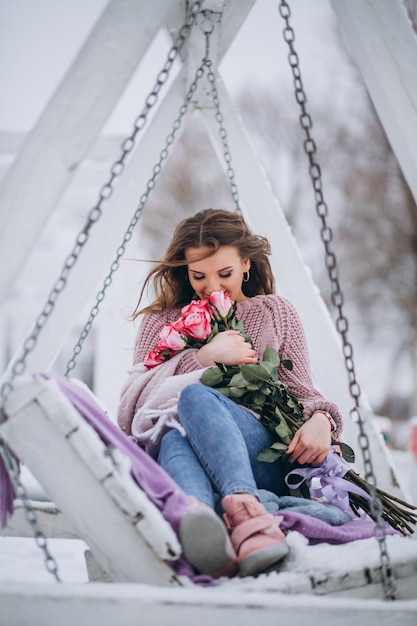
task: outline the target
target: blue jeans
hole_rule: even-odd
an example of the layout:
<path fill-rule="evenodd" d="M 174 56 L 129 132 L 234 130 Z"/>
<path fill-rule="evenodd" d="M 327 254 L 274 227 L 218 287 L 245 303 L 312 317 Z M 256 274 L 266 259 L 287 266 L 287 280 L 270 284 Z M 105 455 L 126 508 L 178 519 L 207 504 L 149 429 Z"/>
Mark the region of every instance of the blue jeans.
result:
<path fill-rule="evenodd" d="M 214 389 L 198 383 L 185 387 L 180 396 L 178 406 L 178 418 L 187 435 L 185 439 L 177 429 L 170 430 L 162 439 L 158 462 L 186 493 L 214 508 L 217 495 L 221 497 L 235 493 L 250 493 L 258 496 L 258 488 L 267 490 L 280 495 L 288 492 L 283 479 L 281 462 L 269 463 L 257 461 L 258 454 L 273 443 L 274 439 L 263 425 L 247 410 L 221 394 Z"/>

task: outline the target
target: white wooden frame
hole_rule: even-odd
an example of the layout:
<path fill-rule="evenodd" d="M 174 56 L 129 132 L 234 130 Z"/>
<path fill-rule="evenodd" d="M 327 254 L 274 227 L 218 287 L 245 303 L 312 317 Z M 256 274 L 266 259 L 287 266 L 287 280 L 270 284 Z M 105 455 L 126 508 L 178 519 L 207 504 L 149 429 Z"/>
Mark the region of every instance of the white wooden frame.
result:
<path fill-rule="evenodd" d="M 96 559 L 115 582 L 145 582 L 149 584 L 177 586 L 181 584 L 171 567 L 165 562 L 177 559 L 181 553 L 181 548 L 172 528 L 131 477 L 128 459 L 117 450 L 113 450 L 111 456 L 106 453 L 106 447 L 92 427 L 88 425 L 59 389 L 55 381 L 37 377 L 25 379 L 23 385 L 8 398 L 6 408 L 9 418 L 0 426 L 1 436 L 18 456 L 31 470 L 64 515 L 70 522 L 70 528 L 89 545 Z"/>
<path fill-rule="evenodd" d="M 0 292 L 4 298 L 30 247 L 34 246 L 40 229 L 109 115 L 119 95 L 160 26 L 173 33 L 184 18 L 185 0 L 155 0 L 149 4 L 133 0 L 112 0 L 21 152 L 0 190 L 0 215 L 2 222 L 0 260 L 8 272 L 3 274 Z M 345 416 L 347 440 L 356 439 L 356 429 L 347 419 L 351 403 L 348 395 L 340 344 L 325 308 L 298 251 L 277 201 L 244 133 L 241 123 L 220 80 L 219 88 L 245 216 L 256 231 L 263 232 L 266 223 L 274 246 L 273 269 L 280 274 L 282 292 L 293 300 L 300 313 L 308 335 L 314 372 L 318 386 L 339 404 Z M 415 38 L 399 0 L 332 0 L 333 6 L 358 62 L 404 173 L 416 198 L 417 101 L 415 73 L 417 68 Z M 28 372 L 50 367 L 91 290 L 95 289 L 103 270 L 110 264 L 134 205 L 148 176 L 141 153 L 143 148 L 149 164 L 154 162 L 184 95 L 184 87 L 201 56 L 202 34 L 197 25 L 192 34 L 189 51 L 182 54 L 183 67 L 167 92 L 132 158 L 118 187 L 71 276 L 69 283 L 28 361 Z M 152 607 L 152 621 L 156 614 L 174 624 L 178 614 L 182 624 L 200 619 L 205 606 L 200 592 L 187 601 L 178 588 L 173 595 L 157 593 L 160 600 L 147 588 L 141 596 L 137 587 L 103 593 L 91 586 L 88 591 L 76 587 L 73 594 L 86 616 L 89 611 L 89 596 L 106 609 L 108 615 L 102 615 L 101 624 L 114 623 L 112 612 L 103 602 L 104 596 L 125 599 L 127 605 L 115 604 L 118 624 L 136 623 L 138 610 L 145 606 Z M 296 625 L 315 614 L 321 623 L 352 623 L 351 603 L 325 603 L 319 607 L 314 601 L 301 607 L 283 597 L 267 598 L 263 595 L 255 600 L 258 624 L 276 623 L 277 611 Z M 60 610 L 60 620 L 77 618 L 72 611 L 61 611 L 71 604 L 71 591 L 30 592 L 22 609 L 22 591 L 0 590 L 3 611 L 10 609 L 17 624 L 22 610 L 33 617 L 29 606 L 37 606 L 41 597 L 45 611 L 39 623 L 46 624 Z M 221 28 L 214 57 L 219 62 L 255 0 L 208 0 L 204 6 L 220 16 Z M 404 623 L 414 623 L 416 604 L 368 604 L 361 607 L 363 617 L 371 625 L 402 616 Z M 380 486 L 394 492 L 395 474 L 380 440 L 371 434 L 372 455 Z M 241 614 L 236 602 L 213 595 L 209 603 L 217 617 L 240 624 L 249 607 L 243 605 Z M 32 471 L 40 464 L 38 451 L 25 449 L 18 418 L 3 425 L 5 435 L 23 455 L 31 455 Z M 90 541 L 105 568 L 117 580 L 128 580 L 138 574 L 115 565 L 118 556 L 102 551 L 91 536 Z M 214 145 L 218 147 L 217 131 L 203 93 L 199 92 L 197 105 L 201 110 Z M 370 54 L 365 44 L 372 39 L 390 72 L 377 71 L 376 54 Z M 163 566 L 159 555 L 156 559 L 155 578 L 177 585 Z M 286 273 L 279 270 L 289 262 L 297 273 L 296 290 L 293 281 L 285 282 Z M 46 189 L 41 176 L 47 167 L 55 176 Z M 114 46 L 109 59 L 103 63 L 103 52 L 110 37 Z M 39 431 L 49 428 L 39 407 L 33 420 L 43 420 Z M 17 224 L 22 237 L 19 247 L 12 244 Z M 255 215 L 250 211 L 255 194 L 261 210 Z M 55 480 L 45 472 L 40 477 L 42 483 Z M 86 78 L 94 75 L 97 79 L 86 89 Z M 104 104 L 98 109 L 92 105 L 98 99 Z M 67 503 L 56 501 L 63 511 Z"/>

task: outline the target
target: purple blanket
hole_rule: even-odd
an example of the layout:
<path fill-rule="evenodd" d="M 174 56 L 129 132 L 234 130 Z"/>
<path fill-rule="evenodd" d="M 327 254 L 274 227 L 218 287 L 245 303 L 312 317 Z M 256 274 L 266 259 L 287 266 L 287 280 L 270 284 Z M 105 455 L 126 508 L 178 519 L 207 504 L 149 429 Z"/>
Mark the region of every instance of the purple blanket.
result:
<path fill-rule="evenodd" d="M 42 374 L 46 379 L 54 379 L 61 390 L 77 410 L 96 431 L 106 445 L 114 446 L 128 456 L 131 464 L 131 471 L 133 478 L 178 534 L 179 524 L 188 505 L 187 496 L 159 465 L 132 440 L 123 433 L 112 423 L 94 400 L 93 396 L 80 386 L 60 374 L 49 374 Z M 338 526 L 333 526 L 315 517 L 281 509 L 278 514 L 283 517 L 281 526 L 285 531 L 293 530 L 299 532 L 309 539 L 310 544 L 323 542 L 338 544 L 371 537 L 374 533 L 375 523 L 369 519 L 354 520 Z M 6 523 L 7 514 L 12 512 L 12 490 L 5 470 L 0 462 L 0 518 L 3 527 Z M 208 582 L 208 577 L 194 577 L 189 565 L 180 560 L 176 572 L 190 576 L 197 582 L 204 584 Z M 386 532 L 394 532 L 390 527 Z"/>

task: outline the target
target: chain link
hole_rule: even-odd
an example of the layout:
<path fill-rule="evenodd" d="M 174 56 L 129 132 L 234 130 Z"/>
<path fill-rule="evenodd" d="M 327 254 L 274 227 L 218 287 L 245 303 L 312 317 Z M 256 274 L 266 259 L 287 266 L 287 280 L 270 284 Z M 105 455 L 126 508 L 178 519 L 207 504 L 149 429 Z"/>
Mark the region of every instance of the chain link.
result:
<path fill-rule="evenodd" d="M 33 536 L 37 545 L 44 552 L 44 561 L 47 571 L 53 575 L 57 582 L 61 582 L 58 570 L 58 566 L 56 561 L 49 551 L 47 541 L 40 527 L 36 512 L 19 477 L 19 466 L 18 461 L 4 441 L 0 439 L 0 455 L 12 483 L 16 498 L 20 499 L 23 505 L 24 513 L 29 525 L 32 530 Z"/>
<path fill-rule="evenodd" d="M 348 321 L 343 308 L 344 300 L 338 276 L 338 269 L 336 256 L 332 248 L 333 233 L 327 221 L 328 215 L 328 208 L 324 199 L 321 169 L 317 161 L 317 150 L 315 142 L 311 135 L 312 120 L 306 108 L 307 100 L 303 85 L 298 55 L 294 47 L 295 34 L 290 24 L 291 10 L 286 0 L 281 0 L 279 7 L 280 16 L 285 20 L 284 39 L 288 45 L 289 51 L 288 58 L 292 72 L 295 91 L 295 97 L 300 107 L 301 112 L 299 118 L 300 124 L 305 133 L 304 148 L 309 161 L 309 172 L 313 187 L 317 214 L 321 222 L 320 232 L 325 251 L 325 263 L 331 286 L 331 300 L 337 312 L 336 327 L 341 337 L 345 364 L 348 375 L 350 394 L 354 402 L 354 406 L 350 412 L 351 418 L 358 424 L 359 430 L 358 442 L 362 453 L 365 471 L 365 478 L 370 485 L 371 499 L 370 504 L 372 513 L 376 521 L 374 533 L 379 545 L 384 594 L 386 600 L 395 600 L 396 594 L 395 580 L 386 545 L 386 531 L 382 518 L 382 505 L 376 491 L 376 479 L 370 452 L 369 438 L 365 431 L 365 427 L 360 408 L 360 399 L 361 391 L 356 376 L 353 357 L 353 347 L 348 338 Z"/>
<path fill-rule="evenodd" d="M 144 207 L 149 197 L 150 193 L 154 188 L 158 177 L 162 170 L 162 164 L 169 157 L 170 148 L 174 142 L 177 133 L 181 126 L 182 121 L 187 111 L 198 84 L 204 73 L 205 62 L 204 59 L 202 63 L 195 73 L 195 77 L 189 88 L 185 99 L 180 108 L 178 116 L 174 121 L 172 130 L 166 138 L 164 147 L 160 152 L 158 162 L 153 166 L 152 174 L 146 185 L 146 190 L 142 195 L 138 206 L 126 231 L 121 244 L 117 250 L 116 256 L 110 267 L 110 269 L 96 298 L 96 302 L 90 312 L 89 317 L 84 327 L 74 348 L 72 356 L 66 366 L 66 370 L 65 374 L 67 377 L 69 373 L 75 366 L 77 357 L 82 350 L 83 344 L 91 329 L 93 322 L 98 314 L 101 303 L 104 299 L 107 289 L 112 282 L 114 273 L 118 270 L 121 258 L 125 252 L 127 244 L 132 238 L 135 227 L 141 216 Z"/>
<path fill-rule="evenodd" d="M 241 212 L 237 187 L 235 180 L 235 174 L 231 162 L 231 155 L 227 140 L 227 133 L 223 125 L 223 120 L 217 91 L 215 83 L 215 76 L 212 70 L 212 62 L 209 57 L 209 37 L 213 29 L 205 30 L 206 40 L 206 52 L 200 66 L 196 71 L 194 79 L 190 86 L 185 99 L 173 124 L 172 130 L 166 138 L 164 148 L 160 151 L 159 159 L 153 168 L 151 176 L 146 185 L 146 190 L 141 197 L 140 201 L 116 254 L 115 258 L 110 267 L 110 271 L 104 280 L 103 285 L 96 297 L 96 302 L 90 312 L 88 320 L 82 330 L 73 350 L 73 354 L 67 363 L 65 375 L 67 376 L 75 366 L 77 357 L 81 353 L 84 343 L 99 312 L 100 306 L 105 297 L 106 292 L 112 281 L 114 273 L 118 270 L 121 258 L 125 252 L 127 244 L 131 240 L 136 225 L 142 214 L 143 209 L 151 192 L 154 188 L 158 177 L 161 172 L 163 163 L 169 155 L 169 151 L 195 93 L 199 82 L 207 67 L 207 76 L 211 86 L 211 91 L 216 113 L 215 117 L 219 127 L 219 133 L 222 140 L 224 156 L 227 168 L 227 174 L 229 179 L 232 197 L 236 207 L 237 212 Z M 206 25 L 210 18 L 206 14 L 205 19 Z"/>
<path fill-rule="evenodd" d="M 209 15 L 206 14 L 205 19 L 201 27 L 206 37 L 206 50 L 205 57 L 212 98 L 215 110 L 215 118 L 219 127 L 219 135 L 221 139 L 223 148 L 223 154 L 226 165 L 226 171 L 229 181 L 232 197 L 237 213 L 242 214 L 239 199 L 238 189 L 235 180 L 235 173 L 232 164 L 232 159 L 227 137 L 227 132 L 223 124 L 224 118 L 221 111 L 220 102 L 216 85 L 216 77 L 212 69 L 213 64 L 210 58 L 210 35 L 214 29 L 214 25 Z"/>
<path fill-rule="evenodd" d="M 102 214 L 102 204 L 112 196 L 114 182 L 123 172 L 127 158 L 135 146 L 136 136 L 146 124 L 148 113 L 156 104 L 161 88 L 166 82 L 173 64 L 188 37 L 203 3 L 203 0 L 195 0 L 168 53 L 167 58 L 162 70 L 158 73 L 154 87 L 145 100 L 145 104 L 139 116 L 135 119 L 132 132 L 123 142 L 120 156 L 112 166 L 110 172 L 110 176 L 99 192 L 98 202 L 89 212 L 84 226 L 77 236 L 72 249 L 66 260 L 59 276 L 55 283 L 41 312 L 37 318 L 31 331 L 23 343 L 20 354 L 13 363 L 6 379 L 0 389 L 0 410 L 4 406 L 7 399 L 13 390 L 15 380 L 25 372 L 28 355 L 34 350 L 41 332 L 53 310 L 57 299 L 66 286 L 68 277 L 89 237 L 90 231 L 93 226 L 100 218 Z M 49 552 L 46 539 L 39 525 L 36 513 L 27 496 L 26 491 L 20 480 L 18 464 L 13 462 L 14 458 L 10 449 L 4 441 L 0 439 L 0 452 L 14 489 L 16 497 L 20 497 L 37 545 L 44 551 L 46 568 L 59 582 L 58 569 L 55 561 Z M 112 265 L 111 274 L 105 279 L 105 289 L 111 283 L 112 275 L 117 267 Z M 98 304 L 104 297 L 104 289 L 98 296 Z M 8 417 L 2 412 L 2 421 Z"/>

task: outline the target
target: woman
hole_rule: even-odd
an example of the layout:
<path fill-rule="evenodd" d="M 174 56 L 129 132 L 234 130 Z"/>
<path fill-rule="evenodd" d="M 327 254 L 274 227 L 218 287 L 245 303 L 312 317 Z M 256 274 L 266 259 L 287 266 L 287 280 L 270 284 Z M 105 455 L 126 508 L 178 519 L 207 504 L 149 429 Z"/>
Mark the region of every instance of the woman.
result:
<path fill-rule="evenodd" d="M 199 382 L 203 369 L 219 362 L 229 365 L 258 363 L 268 345 L 276 350 L 282 359 L 291 359 L 294 369 L 279 371 L 279 376 L 304 407 L 304 424 L 297 432 L 288 449 L 289 461 L 301 463 L 321 463 L 330 451 L 331 435 L 338 437 L 341 431 L 341 416 L 337 407 L 325 399 L 313 386 L 304 331 L 294 307 L 285 299 L 274 294 L 274 280 L 268 258 L 270 248 L 266 239 L 251 233 L 241 216 L 227 211 L 208 209 L 182 221 L 177 227 L 163 260 L 148 274 L 141 296 L 148 285 L 153 284 L 156 296 L 152 304 L 139 312 L 145 314 L 139 329 L 134 350 L 134 367 L 122 394 L 118 418 L 120 427 L 149 452 L 190 498 L 190 508 L 181 523 L 180 536 L 186 558 L 201 572 L 215 576 L 233 575 L 238 567 L 240 575 L 252 575 L 276 566 L 288 551 L 284 535 L 279 527 L 279 518 L 268 514 L 258 498 L 258 489 L 266 489 L 279 495 L 286 492 L 280 463 L 264 463 L 257 460 L 258 454 L 273 442 L 272 437 L 253 413 Z M 245 333 L 251 337 L 253 347 L 236 330 L 223 331 L 199 349 L 185 349 L 167 361 L 147 370 L 143 363 L 159 341 L 159 333 L 165 324 L 175 322 L 180 316 L 182 307 L 194 299 L 205 299 L 214 291 L 228 292 L 237 304 L 236 317 L 244 322 Z M 220 500 L 230 538 L 221 519 L 215 512 L 216 498 Z"/>

